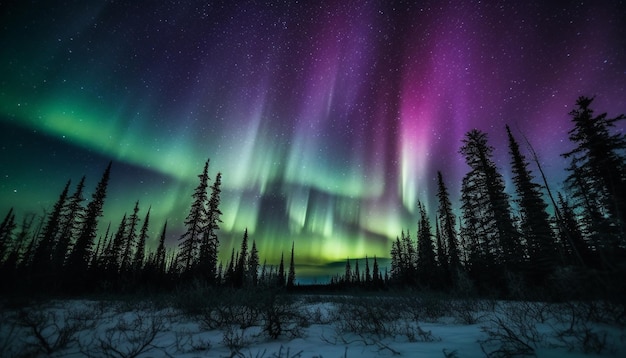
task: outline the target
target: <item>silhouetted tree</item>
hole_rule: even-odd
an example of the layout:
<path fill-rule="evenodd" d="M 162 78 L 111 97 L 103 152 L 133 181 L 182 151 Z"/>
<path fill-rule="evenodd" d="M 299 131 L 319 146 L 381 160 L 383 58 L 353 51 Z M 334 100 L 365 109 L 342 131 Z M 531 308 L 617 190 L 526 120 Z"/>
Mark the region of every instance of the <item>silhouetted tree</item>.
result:
<path fill-rule="evenodd" d="M 295 273 L 294 252 L 294 247 L 295 243 L 293 241 L 292 243 L 292 247 L 291 252 L 290 263 L 287 281 L 287 287 L 293 287 L 295 284 Z"/>
<path fill-rule="evenodd" d="M 238 288 L 242 287 L 246 280 L 248 257 L 248 233 L 246 227 L 242 240 L 240 252 L 237 260 L 236 267 L 234 275 L 234 286 Z"/>
<path fill-rule="evenodd" d="M 248 264 L 248 268 L 251 282 L 252 286 L 257 286 L 259 282 L 258 272 L 259 268 L 259 256 L 255 240 L 253 240 L 249 259 Z"/>
<path fill-rule="evenodd" d="M 346 262 L 344 278 L 343 280 L 346 285 L 348 285 L 352 283 L 352 271 L 349 257 L 348 257 Z"/>
<path fill-rule="evenodd" d="M 159 239 L 159 243 L 155 255 L 155 264 L 156 272 L 160 275 L 164 274 L 165 272 L 166 255 L 165 242 L 167 227 L 167 220 L 163 227 L 161 235 Z"/>
<path fill-rule="evenodd" d="M 457 240 L 457 234 L 455 228 L 455 224 L 456 220 L 449 197 L 448 190 L 443 180 L 442 173 L 438 171 L 438 189 L 437 193 L 438 203 L 438 218 L 442 243 L 446 248 L 446 265 L 443 270 L 448 276 L 449 282 L 456 282 L 458 272 L 462 269 L 460 261 L 460 257 Z"/>
<path fill-rule="evenodd" d="M 123 242 L 120 270 L 123 274 L 125 274 L 131 271 L 132 263 L 133 250 L 136 244 L 137 236 L 137 227 L 140 220 L 138 213 L 139 211 L 139 203 L 140 202 L 136 201 L 133 212 L 128 219 L 128 226 L 125 239 Z"/>
<path fill-rule="evenodd" d="M 418 282 L 423 285 L 431 286 L 432 287 L 438 284 L 436 274 L 438 270 L 432 239 L 432 233 L 429 221 L 424 207 L 419 201 L 418 204 L 419 212 L 420 216 L 418 228 L 417 247 L 417 259 L 416 263 Z"/>
<path fill-rule="evenodd" d="M 541 186 L 535 183 L 527 161 L 520 151 L 519 147 L 507 124 L 506 129 L 508 137 L 513 177 L 521 216 L 521 233 L 526 242 L 529 261 L 526 270 L 529 274 L 532 282 L 540 283 L 553 271 L 559 260 L 557 253 L 557 249 L 550 223 L 550 218 L 546 210 L 547 206 L 542 197 Z"/>
<path fill-rule="evenodd" d="M 133 270 L 136 274 L 141 270 L 144 264 L 145 255 L 145 251 L 146 241 L 148 237 L 148 232 L 150 213 L 151 208 L 149 208 L 146 214 L 138 239 L 136 247 L 135 255 L 133 260 L 134 264 L 133 263 L 134 268 Z"/>
<path fill-rule="evenodd" d="M 470 168 L 469 172 L 464 176 L 462 186 L 462 203 L 464 239 L 468 241 L 470 248 L 469 258 L 471 262 L 471 272 L 475 280 L 501 286 L 503 278 L 504 271 L 518 271 L 523 257 L 523 253 L 519 238 L 512 220 L 509 198 L 505 191 L 504 181 L 492 159 L 493 148 L 487 144 L 487 134 L 475 129 L 467 133 L 463 141 L 463 145 L 460 150 Z"/>
<path fill-rule="evenodd" d="M 278 287 L 284 287 L 286 282 L 284 266 L 284 256 L 282 252 L 281 254 L 281 258 L 278 271 L 277 283 Z"/>
<path fill-rule="evenodd" d="M 58 239 L 54 248 L 53 257 L 53 270 L 58 271 L 63 267 L 71 249 L 71 245 L 74 238 L 77 234 L 77 229 L 82 222 L 84 217 L 84 210 L 82 203 L 84 200 L 83 193 L 85 182 L 85 177 L 83 176 L 76 187 L 74 192 L 63 209 L 63 213 L 61 218 L 60 231 Z"/>
<path fill-rule="evenodd" d="M 208 208 L 206 224 L 203 232 L 200 256 L 203 263 L 203 271 L 210 283 L 213 283 L 217 274 L 219 240 L 217 234 L 222 213 L 219 208 L 221 188 L 221 173 L 218 172 L 215 180 L 211 188 L 211 196 L 208 203 Z M 245 251 L 243 263 L 244 267 L 246 263 L 245 258 L 247 254 Z M 242 281 L 245 277 L 241 276 Z M 247 237 L 247 228 L 246 230 L 246 239 Z M 246 251 L 247 249 L 247 241 L 246 243 Z"/>
<path fill-rule="evenodd" d="M 180 237 L 178 259 L 180 262 L 180 268 L 183 273 L 189 274 L 198 257 L 198 253 L 199 247 L 203 233 L 206 229 L 207 221 L 207 203 L 208 173 L 209 159 L 205 163 L 202 173 L 198 175 L 200 181 L 192 196 L 193 200 L 189 213 L 184 223 L 187 228 L 186 232 Z"/>
<path fill-rule="evenodd" d="M 92 200 L 88 204 L 85 213 L 85 217 L 73 248 L 68 259 L 66 267 L 72 281 L 79 282 L 85 279 L 85 275 L 92 252 L 93 241 L 97 234 L 98 219 L 101 215 L 111 170 L 111 161 L 105 171 L 92 196 Z"/>
<path fill-rule="evenodd" d="M 585 224 L 595 244 L 605 258 L 604 264 L 610 266 L 615 265 L 626 248 L 626 159 L 625 155 L 626 147 L 626 134 L 614 130 L 616 122 L 626 119 L 623 114 L 613 118 L 608 118 L 606 113 L 595 116 L 590 106 L 594 99 L 586 97 L 579 97 L 576 103 L 577 108 L 570 112 L 574 126 L 569 132 L 569 139 L 576 145 L 574 149 L 561 155 L 566 159 L 570 159 L 569 175 L 566 181 L 567 187 L 571 190 L 576 206 L 582 209 L 582 215 L 586 216 Z"/>
<path fill-rule="evenodd" d="M 58 237 L 60 228 L 62 211 L 68 197 L 70 182 L 69 179 L 54 206 L 52 211 L 48 217 L 46 225 L 41 233 L 39 242 L 33 256 L 33 270 L 36 275 L 42 275 L 50 273 L 50 267 L 52 263 L 52 256 Z"/>
<path fill-rule="evenodd" d="M 382 278 L 380 274 L 379 267 L 376 255 L 374 256 L 373 267 L 372 276 L 372 280 L 374 287 L 378 287 L 380 286 L 382 282 Z"/>
<path fill-rule="evenodd" d="M 369 260 L 366 254 L 365 259 L 365 284 L 366 286 L 370 286 L 372 282 L 372 279 L 369 264 Z"/>

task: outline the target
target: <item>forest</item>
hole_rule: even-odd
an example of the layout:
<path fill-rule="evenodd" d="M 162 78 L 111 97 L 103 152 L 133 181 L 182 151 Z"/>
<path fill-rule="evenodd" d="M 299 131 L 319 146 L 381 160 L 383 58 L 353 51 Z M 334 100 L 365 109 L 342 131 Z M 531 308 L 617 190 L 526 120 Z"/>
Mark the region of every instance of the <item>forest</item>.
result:
<path fill-rule="evenodd" d="M 376 258 L 361 260 L 365 267 L 360 269 L 358 260 L 347 259 L 345 273 L 338 273 L 324 289 L 329 290 L 359 289 L 383 290 L 409 287 L 451 293 L 463 292 L 481 296 L 554 300 L 578 298 L 599 298 L 617 300 L 624 305 L 626 268 L 626 136 L 615 128 L 616 122 L 626 119 L 623 114 L 609 119 L 606 113 L 596 115 L 591 107 L 594 98 L 580 97 L 570 114 L 572 127 L 568 137 L 576 148 L 561 155 L 569 161 L 564 192 L 553 192 L 530 142 L 523 138 L 531 158 L 524 155 L 519 142 L 506 125 L 514 191 L 513 195 L 506 192 L 503 177 L 493 160 L 487 134 L 476 129 L 466 133 L 459 151 L 470 169 L 463 178 L 461 189 L 460 218 L 455 216 L 443 173 L 438 172 L 437 206 L 433 222 L 425 206 L 419 203 L 418 229 L 413 238 L 409 229 L 400 233 L 390 248 L 391 266 L 380 268 Z M 6 214 L 0 226 L 0 288 L 4 293 L 21 292 L 32 294 L 81 294 L 95 292 L 161 291 L 174 289 L 197 282 L 213 287 L 283 287 L 289 290 L 306 290 L 296 284 L 293 243 L 288 269 L 283 256 L 278 267 L 261 264 L 255 241 L 250 242 L 246 231 L 238 251 L 233 250 L 227 263 L 218 260 L 219 248 L 221 173 L 210 184 L 207 159 L 199 178 L 185 222 L 186 231 L 179 239 L 177 248 L 166 248 L 167 222 L 163 223 L 158 247 L 154 250 L 145 247 L 151 211 L 140 217 L 138 202 L 130 214 L 122 217 L 116 230 L 109 224 L 103 236 L 98 231 L 112 165 L 108 165 L 87 204 L 84 195 L 84 176 L 73 188 L 69 180 L 45 219 L 37 226 L 32 217 L 19 221 L 12 209 Z M 534 165 L 540 174 L 536 176 L 530 168 Z"/>

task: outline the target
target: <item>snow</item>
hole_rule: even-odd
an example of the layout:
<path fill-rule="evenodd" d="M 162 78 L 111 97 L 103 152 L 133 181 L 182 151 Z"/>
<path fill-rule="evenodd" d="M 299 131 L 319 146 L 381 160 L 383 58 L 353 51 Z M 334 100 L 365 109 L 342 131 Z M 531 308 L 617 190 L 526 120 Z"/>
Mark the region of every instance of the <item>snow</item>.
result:
<path fill-rule="evenodd" d="M 581 315 L 575 314 L 578 304 L 550 304 L 525 302 L 447 301 L 440 304 L 426 301 L 389 298 L 335 297 L 314 297 L 298 296 L 275 311 L 283 318 L 282 333 L 275 340 L 266 333 L 263 314 L 248 321 L 251 325 L 241 325 L 242 321 L 222 322 L 212 329 L 202 314 L 189 314 L 183 309 L 147 301 L 140 302 L 71 300 L 55 301 L 23 308 L 3 307 L 0 313 L 0 357 L 34 356 L 81 357 L 265 357 L 293 358 L 386 357 L 399 355 L 405 357 L 459 357 L 508 356 L 527 344 L 536 357 L 568 357 L 625 356 L 626 348 L 624 327 L 616 323 L 583 321 Z M 241 313 L 251 314 L 239 306 L 226 304 L 229 308 L 223 312 L 242 318 Z M 413 307 L 407 306 L 407 302 L 413 302 Z"/>

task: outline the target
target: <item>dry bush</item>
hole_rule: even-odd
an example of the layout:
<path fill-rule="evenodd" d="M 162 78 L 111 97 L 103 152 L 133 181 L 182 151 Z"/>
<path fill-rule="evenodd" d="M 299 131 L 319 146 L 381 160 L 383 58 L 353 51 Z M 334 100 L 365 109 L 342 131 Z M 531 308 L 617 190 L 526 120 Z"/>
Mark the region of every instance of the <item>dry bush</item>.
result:
<path fill-rule="evenodd" d="M 335 319 L 334 330 L 334 336 L 329 338 L 322 336 L 322 340 L 331 344 L 341 344 L 348 345 L 354 343 L 359 343 L 369 346 L 377 347 L 379 352 L 387 351 L 395 355 L 401 354 L 385 341 L 404 335 L 411 342 L 429 342 L 441 340 L 429 331 L 424 330 L 414 318 L 415 312 L 407 312 L 407 301 L 412 305 L 419 301 L 408 301 L 405 296 L 401 298 L 393 297 L 359 297 L 355 299 L 345 299 L 341 302 L 336 302 L 334 314 Z"/>
<path fill-rule="evenodd" d="M 490 321 L 490 325 L 481 329 L 489 336 L 479 342 L 484 353 L 489 357 L 506 357 L 535 355 L 535 351 L 541 344 L 545 342 L 545 336 L 537 330 L 536 325 L 538 322 L 537 311 L 528 309 L 529 304 L 524 302 L 516 302 L 503 306 L 501 311 L 496 314 Z"/>
<path fill-rule="evenodd" d="M 552 326 L 554 333 L 554 337 L 570 351 L 581 351 L 585 353 L 594 353 L 599 354 L 613 349 L 607 331 L 601 328 L 600 324 L 611 325 L 616 325 L 614 318 L 611 314 L 612 306 L 601 302 L 593 301 L 591 302 L 567 302 L 560 304 L 554 306 L 550 312 L 555 322 Z"/>
<path fill-rule="evenodd" d="M 134 313 L 129 313 L 118 318 L 114 326 L 107 328 L 103 336 L 97 338 L 94 346 L 90 346 L 82 352 L 90 356 L 93 352 L 99 356 L 115 358 L 134 358 L 141 354 L 155 350 L 161 350 L 163 353 L 166 347 L 161 347 L 154 344 L 158 336 L 169 328 L 165 318 L 158 312 L 138 311 Z"/>
<path fill-rule="evenodd" d="M 49 355 L 64 350 L 74 343 L 78 343 L 78 336 L 80 332 L 95 327 L 97 321 L 97 317 L 91 309 L 75 309 L 61 310 L 46 306 L 26 309 L 27 308 L 20 309 L 15 317 L 16 324 L 24 329 L 22 341 L 24 342 L 24 350 L 30 354 L 44 354 Z"/>

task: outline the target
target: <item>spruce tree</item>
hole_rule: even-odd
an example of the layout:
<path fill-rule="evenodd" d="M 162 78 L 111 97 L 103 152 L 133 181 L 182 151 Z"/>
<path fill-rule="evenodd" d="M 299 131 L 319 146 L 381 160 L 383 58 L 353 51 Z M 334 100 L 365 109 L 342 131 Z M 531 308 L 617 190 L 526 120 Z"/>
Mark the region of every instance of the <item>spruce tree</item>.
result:
<path fill-rule="evenodd" d="M 208 203 L 206 226 L 204 227 L 200 251 L 203 275 L 206 275 L 211 283 L 215 280 L 218 261 L 219 240 L 217 234 L 222 213 L 219 208 L 221 188 L 221 173 L 218 172 L 215 180 L 211 188 L 211 196 Z M 247 237 L 247 228 L 246 230 L 246 239 Z M 247 252 L 247 241 L 246 243 L 246 250 Z M 245 251 L 244 256 L 247 255 Z M 245 265 L 245 259 L 243 263 Z"/>
<path fill-rule="evenodd" d="M 146 241 L 148 237 L 148 228 L 149 224 L 150 212 L 151 208 L 149 208 L 146 214 L 139 236 L 136 247 L 135 255 L 133 260 L 134 264 L 133 263 L 134 268 L 133 270 L 136 274 L 143 268 L 145 256 L 145 251 Z"/>
<path fill-rule="evenodd" d="M 502 176 L 498 171 L 492 158 L 494 148 L 487 143 L 487 134 L 475 129 L 468 132 L 463 140 L 463 145 L 460 150 L 470 170 L 463 178 L 461 189 L 461 196 L 463 219 L 463 239 L 467 241 L 469 248 L 469 273 L 476 283 L 483 285 L 485 289 L 500 288 L 506 287 L 505 277 L 510 273 L 519 273 L 524 255 L 523 248 L 519 240 L 519 236 L 513 222 L 509 197 L 506 193 Z"/>
<path fill-rule="evenodd" d="M 248 263 L 248 268 L 251 282 L 252 286 L 257 286 L 259 282 L 258 269 L 259 271 L 259 257 L 257 248 L 255 240 L 253 240 Z"/>
<path fill-rule="evenodd" d="M 193 266 L 198 258 L 198 254 L 200 242 L 207 223 L 207 203 L 208 173 L 209 159 L 205 163 L 202 173 L 198 175 L 200 181 L 192 196 L 193 200 L 189 213 L 184 223 L 187 228 L 186 232 L 180 237 L 178 258 L 180 265 L 180 270 L 186 274 L 190 274 Z"/>
<path fill-rule="evenodd" d="M 68 197 L 69 188 L 71 181 L 68 181 L 54 206 L 52 211 L 48 217 L 46 225 L 41 234 L 39 242 L 33 256 L 33 271 L 38 275 L 49 273 L 53 252 L 59 233 L 60 228 L 62 211 Z"/>
<path fill-rule="evenodd" d="M 291 288 L 294 287 L 295 283 L 295 272 L 294 251 L 294 247 L 295 243 L 293 242 L 292 241 L 291 255 L 290 259 L 290 263 L 287 282 L 287 287 Z"/>
<path fill-rule="evenodd" d="M 234 286 L 238 288 L 242 287 L 246 280 L 248 257 L 248 233 L 246 227 L 242 240 L 240 252 L 238 258 L 236 265 L 234 279 Z"/>
<path fill-rule="evenodd" d="M 165 272 L 166 255 L 165 242 L 167 227 L 167 220 L 164 224 L 161 235 L 159 239 L 159 243 L 156 251 L 155 258 L 155 267 L 157 272 L 159 276 L 164 274 Z"/>
<path fill-rule="evenodd" d="M 126 237 L 123 243 L 121 261 L 120 269 L 122 273 L 126 273 L 130 272 L 132 265 L 132 258 L 137 238 L 137 227 L 140 220 L 138 213 L 139 211 L 139 203 L 140 202 L 136 201 L 133 211 L 128 220 L 128 227 L 126 233 Z"/>
<path fill-rule="evenodd" d="M 578 207 L 583 208 L 582 212 L 586 217 L 588 226 L 595 225 L 593 238 L 606 259 L 605 264 L 611 266 L 617 264 L 619 260 L 617 255 L 626 248 L 626 135 L 615 128 L 616 123 L 626 118 L 623 114 L 613 118 L 607 118 L 607 112 L 596 116 L 590 106 L 594 99 L 580 96 L 576 102 L 576 108 L 570 112 L 574 126 L 569 132 L 569 139 L 576 145 L 574 149 L 561 155 L 565 158 L 570 160 L 569 175 L 566 181 L 566 185 L 571 191 Z"/>
<path fill-rule="evenodd" d="M 84 218 L 84 209 L 81 203 L 84 201 L 83 192 L 85 184 L 85 176 L 83 176 L 79 182 L 73 194 L 69 199 L 66 206 L 64 206 L 62 215 L 60 221 L 60 232 L 53 251 L 53 270 L 57 271 L 63 267 L 71 249 L 71 245 L 79 227 Z"/>
<path fill-rule="evenodd" d="M 382 280 L 380 275 L 379 268 L 376 255 L 374 257 L 372 275 L 372 280 L 374 287 L 378 287 L 381 283 Z"/>
<path fill-rule="evenodd" d="M 369 264 L 369 260 L 366 254 L 365 259 L 365 284 L 367 287 L 371 285 L 372 281 L 372 279 Z"/>
<path fill-rule="evenodd" d="M 344 278 L 344 282 L 349 285 L 352 281 L 352 271 L 349 257 L 348 257 L 346 262 Z"/>
<path fill-rule="evenodd" d="M 284 266 L 284 255 L 285 254 L 281 253 L 281 258 L 278 271 L 277 284 L 278 287 L 284 287 L 286 282 Z"/>
<path fill-rule="evenodd" d="M 124 245 L 124 238 L 126 237 L 127 221 L 127 217 L 125 213 L 121 220 L 117 230 L 115 234 L 107 246 L 105 250 L 105 270 L 111 275 L 116 275 L 120 272 Z"/>
<path fill-rule="evenodd" d="M 391 277 L 395 282 L 404 284 L 405 271 L 404 270 L 405 265 L 404 262 L 402 246 L 399 237 L 396 237 L 396 241 L 392 242 L 392 246 L 390 254 L 391 258 Z"/>
<path fill-rule="evenodd" d="M 455 224 L 456 220 L 449 197 L 448 190 L 443 180 L 442 172 L 438 171 L 438 189 L 437 193 L 438 203 L 438 218 L 442 243 L 446 248 L 447 263 L 446 267 L 449 281 L 455 282 L 457 277 L 456 276 L 461 269 L 460 255 L 457 240 L 457 233 L 455 229 Z"/>
<path fill-rule="evenodd" d="M 97 229 L 99 217 L 101 216 L 107 189 L 110 173 L 112 163 L 110 162 L 105 171 L 92 196 L 92 200 L 88 204 L 85 213 L 85 217 L 80 230 L 75 244 L 68 258 L 67 267 L 69 275 L 75 275 L 71 280 L 80 280 L 85 278 L 84 276 L 87 271 L 89 260 L 91 258 L 93 242 L 97 234 Z"/>
<path fill-rule="evenodd" d="M 425 209 L 419 201 L 418 204 L 419 212 L 420 216 L 418 228 L 417 247 L 417 258 L 416 262 L 418 283 L 432 287 L 436 284 L 435 280 L 436 280 L 437 265 L 435 257 L 435 253 L 432 240 L 432 233 L 429 221 Z"/>
<path fill-rule="evenodd" d="M 527 251 L 529 260 L 527 270 L 535 283 L 540 283 L 550 274 L 558 263 L 557 249 L 550 223 L 550 218 L 546 210 L 547 206 L 542 197 L 541 186 L 533 181 L 533 176 L 528 167 L 529 165 L 524 155 L 521 154 L 518 144 L 507 125 L 506 129 L 508 137 L 513 177 L 521 216 L 521 233 L 526 242 Z"/>
<path fill-rule="evenodd" d="M 353 271 L 353 275 L 352 282 L 356 284 L 357 286 L 360 285 L 361 281 L 359 264 L 359 260 L 357 259 L 355 259 L 355 266 Z"/>

